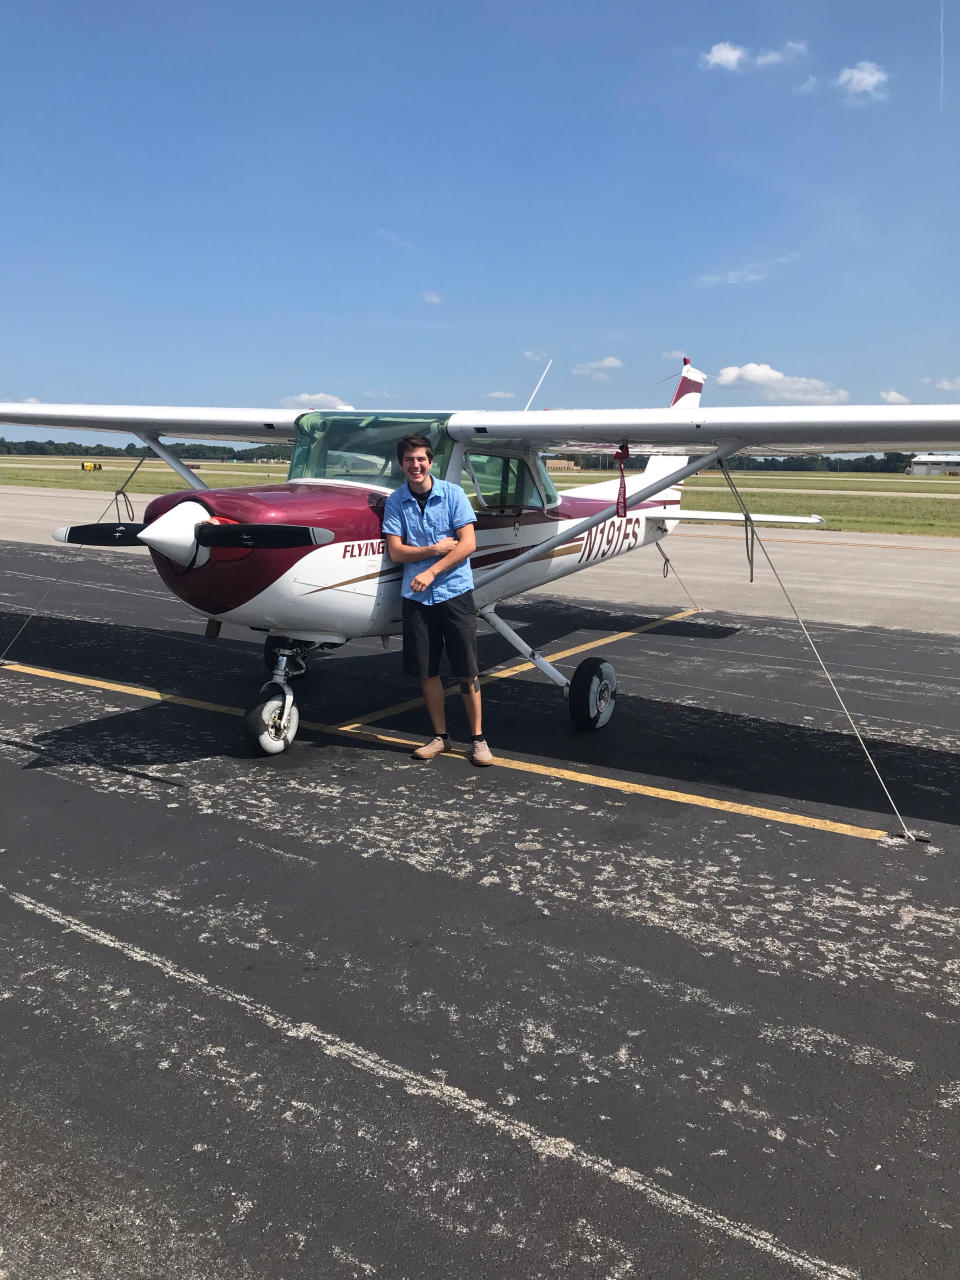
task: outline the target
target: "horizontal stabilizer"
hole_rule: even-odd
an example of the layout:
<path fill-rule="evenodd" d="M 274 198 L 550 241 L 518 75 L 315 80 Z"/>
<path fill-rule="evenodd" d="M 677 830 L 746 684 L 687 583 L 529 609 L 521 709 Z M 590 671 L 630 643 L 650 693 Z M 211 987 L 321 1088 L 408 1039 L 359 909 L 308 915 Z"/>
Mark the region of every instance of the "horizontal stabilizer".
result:
<path fill-rule="evenodd" d="M 650 520 L 687 521 L 744 524 L 744 515 L 739 512 L 731 512 L 684 510 L 680 511 L 664 509 L 661 515 L 645 509 L 644 514 Z M 776 515 L 751 513 L 751 518 L 755 524 L 790 524 L 819 526 L 825 524 L 824 518 L 817 515 L 801 516 Z"/>
<path fill-rule="evenodd" d="M 141 546 L 138 536 L 145 526 L 140 523 L 96 523 L 83 525 L 63 527 L 54 531 L 53 536 L 57 542 L 93 546 L 112 546 L 135 547 Z"/>

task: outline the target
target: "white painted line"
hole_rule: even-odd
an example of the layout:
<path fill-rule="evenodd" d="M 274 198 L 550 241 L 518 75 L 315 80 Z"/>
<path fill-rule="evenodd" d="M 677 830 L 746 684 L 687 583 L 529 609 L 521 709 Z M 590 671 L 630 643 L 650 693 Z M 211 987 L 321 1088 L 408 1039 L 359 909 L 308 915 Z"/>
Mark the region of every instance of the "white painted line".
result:
<path fill-rule="evenodd" d="M 238 1009 L 285 1036 L 315 1044 L 327 1057 L 341 1061 L 375 1078 L 400 1085 L 409 1095 L 428 1098 L 532 1150 L 539 1158 L 565 1160 L 582 1170 L 635 1192 L 654 1207 L 674 1216 L 691 1219 L 702 1229 L 741 1242 L 802 1273 L 823 1280 L 859 1280 L 859 1273 L 790 1248 L 770 1233 L 726 1217 L 679 1194 L 667 1190 L 645 1175 L 596 1155 L 566 1139 L 548 1135 L 435 1078 L 419 1074 L 306 1022 L 295 1022 L 267 1006 L 217 984 L 170 961 L 0 884 L 0 892 L 19 906 L 93 942 L 123 954 L 127 959 L 155 968 L 173 980 Z"/>

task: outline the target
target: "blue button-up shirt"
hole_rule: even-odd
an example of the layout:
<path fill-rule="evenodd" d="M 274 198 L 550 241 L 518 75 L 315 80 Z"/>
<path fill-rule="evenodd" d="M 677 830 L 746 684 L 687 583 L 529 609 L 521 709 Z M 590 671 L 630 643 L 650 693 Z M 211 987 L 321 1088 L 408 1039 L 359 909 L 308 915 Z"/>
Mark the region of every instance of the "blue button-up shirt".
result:
<path fill-rule="evenodd" d="M 387 498 L 382 526 L 383 534 L 400 536 L 405 545 L 424 547 L 432 545 L 446 537 L 455 537 L 457 529 L 476 521 L 476 516 L 462 487 L 433 477 L 433 483 L 422 514 L 418 502 L 406 482 Z M 473 589 L 473 577 L 469 559 L 440 574 L 424 592 L 414 592 L 409 584 L 417 574 L 437 563 L 443 557 L 434 557 L 403 564 L 402 595 L 425 605 L 433 605 L 456 597 Z"/>

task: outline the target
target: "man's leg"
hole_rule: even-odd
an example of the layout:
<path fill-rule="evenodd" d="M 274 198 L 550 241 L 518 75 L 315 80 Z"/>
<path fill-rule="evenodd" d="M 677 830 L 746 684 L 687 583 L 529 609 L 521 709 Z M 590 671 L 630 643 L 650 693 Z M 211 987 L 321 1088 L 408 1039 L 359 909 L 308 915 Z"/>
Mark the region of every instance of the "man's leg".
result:
<path fill-rule="evenodd" d="M 445 698 L 442 679 L 438 676 L 433 676 L 421 680 L 421 690 L 435 734 L 442 737 L 446 733 Z"/>
<path fill-rule="evenodd" d="M 476 643 L 476 610 L 472 591 L 450 601 L 447 610 L 447 628 L 445 638 L 452 667 L 457 676 L 471 735 L 470 760 L 474 765 L 492 765 L 494 758 L 483 736 L 481 696 Z"/>
<path fill-rule="evenodd" d="M 415 758 L 427 760 L 444 751 L 451 750 L 449 739 L 446 734 L 445 703 L 442 682 L 436 673 L 442 647 L 442 634 L 431 615 L 431 610 L 405 597 L 403 601 L 403 639 L 405 672 L 418 678 L 424 699 L 436 736 L 413 753 Z"/>
<path fill-rule="evenodd" d="M 480 684 L 479 678 L 475 677 L 471 679 L 460 679 L 460 690 L 463 701 L 471 736 L 476 737 L 482 735 L 482 714 Z"/>

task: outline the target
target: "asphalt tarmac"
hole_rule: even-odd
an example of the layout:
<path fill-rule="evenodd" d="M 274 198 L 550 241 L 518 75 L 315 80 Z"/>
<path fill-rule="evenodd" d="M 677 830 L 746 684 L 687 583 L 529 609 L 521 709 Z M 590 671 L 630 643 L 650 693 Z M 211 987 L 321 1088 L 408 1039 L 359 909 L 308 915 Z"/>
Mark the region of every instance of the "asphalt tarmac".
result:
<path fill-rule="evenodd" d="M 522 635 L 568 670 L 594 650 L 616 664 L 622 687 L 613 723 L 597 735 L 574 732 L 559 692 L 534 670 L 486 682 L 487 732 L 502 764 L 478 771 L 457 754 L 423 766 L 408 756 L 425 725 L 394 648 L 359 643 L 318 661 L 297 692 L 305 728 L 287 755 L 254 757 L 238 718 L 264 678 L 259 647 L 239 631 L 204 641 L 201 622 L 164 591 L 145 557 L 8 542 L 0 543 L 0 650 L 29 618 L 0 671 L 0 1064 L 0 1274 L 7 1280 L 176 1277 L 180 1280 L 505 1277 L 956 1277 L 960 1087 L 960 666 L 955 633 L 817 623 L 811 628 L 907 824 L 924 842 L 892 838 L 899 825 L 793 621 L 694 611 L 683 592 L 628 604 L 530 596 L 501 610 Z M 481 637 L 485 669 L 519 665 L 497 635 Z"/>

